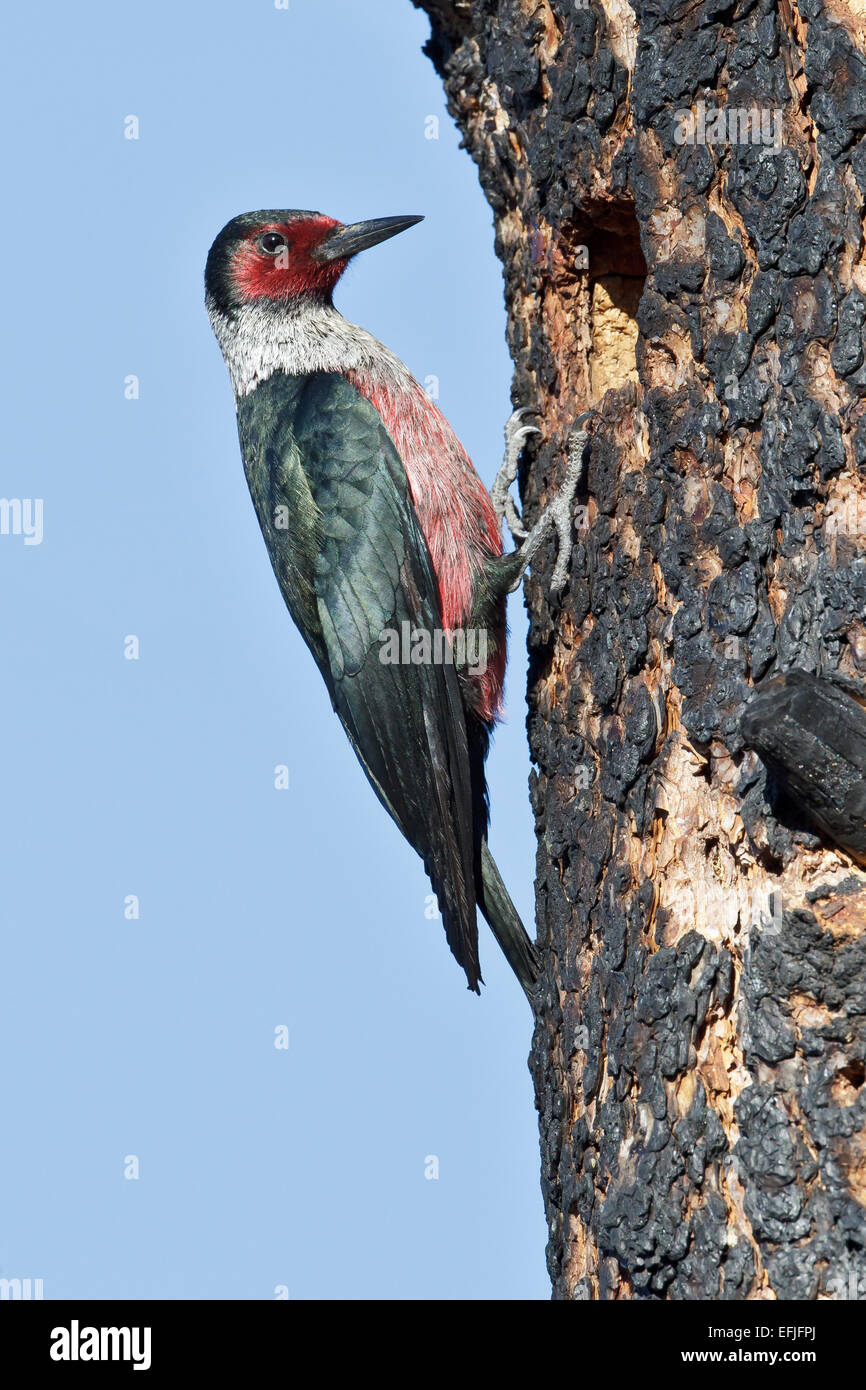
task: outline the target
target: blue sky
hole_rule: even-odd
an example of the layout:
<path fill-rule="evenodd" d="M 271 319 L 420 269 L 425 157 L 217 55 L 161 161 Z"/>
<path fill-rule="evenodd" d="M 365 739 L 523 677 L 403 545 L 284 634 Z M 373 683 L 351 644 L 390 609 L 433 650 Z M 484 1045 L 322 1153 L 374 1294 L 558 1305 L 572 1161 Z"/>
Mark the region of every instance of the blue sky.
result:
<path fill-rule="evenodd" d="M 0 96 L 11 141 L 6 163 L 3 497 L 43 500 L 42 544 L 0 534 L 3 754 L 0 923 L 0 1104 L 0 1277 L 42 1278 L 45 1297 L 270 1298 L 283 1286 L 292 1298 L 546 1298 L 535 1108 L 527 1067 L 531 1014 L 483 923 L 483 997 L 473 997 L 424 903 L 430 890 L 419 862 L 376 802 L 331 711 L 325 688 L 281 601 L 252 509 L 239 457 L 230 384 L 203 310 L 202 273 L 209 242 L 232 215 L 257 207 L 309 207 L 345 220 L 423 212 L 424 224 L 358 258 L 338 291 L 338 307 L 394 348 L 421 380 L 438 377 L 440 402 L 489 486 L 500 459 L 511 377 L 490 214 L 422 48 L 429 24 L 406 0 L 230 1 L 178 7 L 159 0 L 146 6 L 19 6 L 5 16 L 11 75 Z M 534 839 L 526 789 L 524 621 L 520 596 L 513 598 L 508 714 L 490 761 L 493 851 L 528 926 L 533 916 Z M 274 768 L 289 767 L 289 790 L 276 790 Z M 138 116 L 139 140 L 123 138 L 127 116 Z M 139 399 L 124 398 L 127 376 L 139 378 Z M 127 637 L 138 638 L 139 659 L 124 658 Z M 124 915 L 129 894 L 139 898 L 139 918 Z M 274 1047 L 278 1027 L 288 1028 L 288 1049 Z"/>

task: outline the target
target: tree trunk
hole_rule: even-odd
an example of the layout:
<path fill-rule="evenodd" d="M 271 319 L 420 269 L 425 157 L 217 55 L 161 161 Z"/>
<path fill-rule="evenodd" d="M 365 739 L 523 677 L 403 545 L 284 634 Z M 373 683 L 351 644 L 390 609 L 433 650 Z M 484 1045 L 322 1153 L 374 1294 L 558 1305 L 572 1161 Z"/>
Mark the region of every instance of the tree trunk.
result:
<path fill-rule="evenodd" d="M 854 831 L 834 837 L 781 755 L 774 776 L 760 757 L 783 724 L 776 685 L 766 694 L 763 729 L 744 740 L 743 713 L 753 685 L 793 669 L 846 678 L 855 693 L 866 679 L 866 248 L 863 235 L 866 182 L 866 2 L 806 0 L 645 0 L 413 0 L 433 21 L 429 51 L 496 218 L 496 250 L 503 263 L 516 402 L 543 412 L 541 444 L 528 451 L 522 491 L 530 521 L 559 485 L 571 421 L 591 405 L 599 412 L 577 508 L 569 584 L 560 601 L 549 599 L 552 540 L 525 586 L 530 615 L 529 729 L 538 838 L 537 913 L 545 992 L 532 1047 L 554 1298 L 720 1299 L 866 1297 L 866 874 L 850 848 L 864 824 L 863 782 L 854 787 Z M 821 708 L 804 700 L 816 724 L 789 756 L 818 799 L 833 792 L 832 772 Z M 863 707 L 844 695 L 854 732 Z"/>

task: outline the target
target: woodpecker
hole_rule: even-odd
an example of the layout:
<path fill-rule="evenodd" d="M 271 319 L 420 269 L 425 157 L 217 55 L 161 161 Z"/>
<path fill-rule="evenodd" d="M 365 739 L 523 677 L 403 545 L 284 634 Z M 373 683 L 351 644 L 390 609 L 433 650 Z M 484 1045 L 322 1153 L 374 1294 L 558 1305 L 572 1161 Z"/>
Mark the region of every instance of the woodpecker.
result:
<path fill-rule="evenodd" d="M 555 585 L 563 585 L 571 539 L 571 507 L 587 436 L 583 416 L 571 437 L 564 487 L 527 537 L 509 492 L 526 435 L 538 430 L 519 409 L 506 425 L 506 460 L 490 496 L 445 417 L 399 359 L 371 334 L 346 320 L 333 304 L 333 292 L 352 257 L 423 220 L 415 216 L 386 217 L 347 225 L 315 211 L 267 210 L 238 215 L 221 230 L 209 251 L 205 275 L 206 305 L 235 393 L 241 453 L 252 499 L 282 596 L 324 678 L 331 701 L 374 792 L 424 863 L 437 897 L 449 946 L 476 994 L 481 982 L 475 905 L 480 908 L 531 1003 L 539 976 L 537 956 L 487 845 L 489 807 L 484 766 L 493 727 L 501 712 L 506 653 L 505 601 L 551 528 L 560 536 Z M 385 660 L 385 634 L 411 634 L 410 659 Z M 502 520 L 524 541 L 520 549 L 503 555 Z"/>

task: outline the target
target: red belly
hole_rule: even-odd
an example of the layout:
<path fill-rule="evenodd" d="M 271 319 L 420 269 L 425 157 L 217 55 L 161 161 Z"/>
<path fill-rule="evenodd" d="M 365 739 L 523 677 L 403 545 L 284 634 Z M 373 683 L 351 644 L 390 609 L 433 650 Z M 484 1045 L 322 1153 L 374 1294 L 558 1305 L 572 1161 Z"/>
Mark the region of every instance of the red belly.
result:
<path fill-rule="evenodd" d="M 438 584 L 442 625 L 446 632 L 465 627 L 471 616 L 474 578 L 489 557 L 502 554 L 501 531 L 488 494 L 460 442 L 438 408 L 414 379 L 407 390 L 396 390 L 357 372 L 348 372 L 347 377 L 376 408 L 406 468 L 411 497 L 429 549 Z M 480 717 L 491 724 L 501 713 L 506 653 L 505 603 L 500 604 L 495 629 L 489 631 L 490 654 L 486 671 L 464 681 L 464 698 Z"/>

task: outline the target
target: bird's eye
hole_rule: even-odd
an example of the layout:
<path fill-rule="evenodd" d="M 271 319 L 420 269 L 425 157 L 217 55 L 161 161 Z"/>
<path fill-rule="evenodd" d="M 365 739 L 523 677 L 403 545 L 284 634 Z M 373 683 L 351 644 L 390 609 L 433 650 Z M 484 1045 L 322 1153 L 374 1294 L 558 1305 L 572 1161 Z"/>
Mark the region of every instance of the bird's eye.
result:
<path fill-rule="evenodd" d="M 288 244 L 285 236 L 276 232 L 266 232 L 257 237 L 257 246 L 264 253 L 268 255 L 275 255 L 282 250 L 287 249 Z"/>

